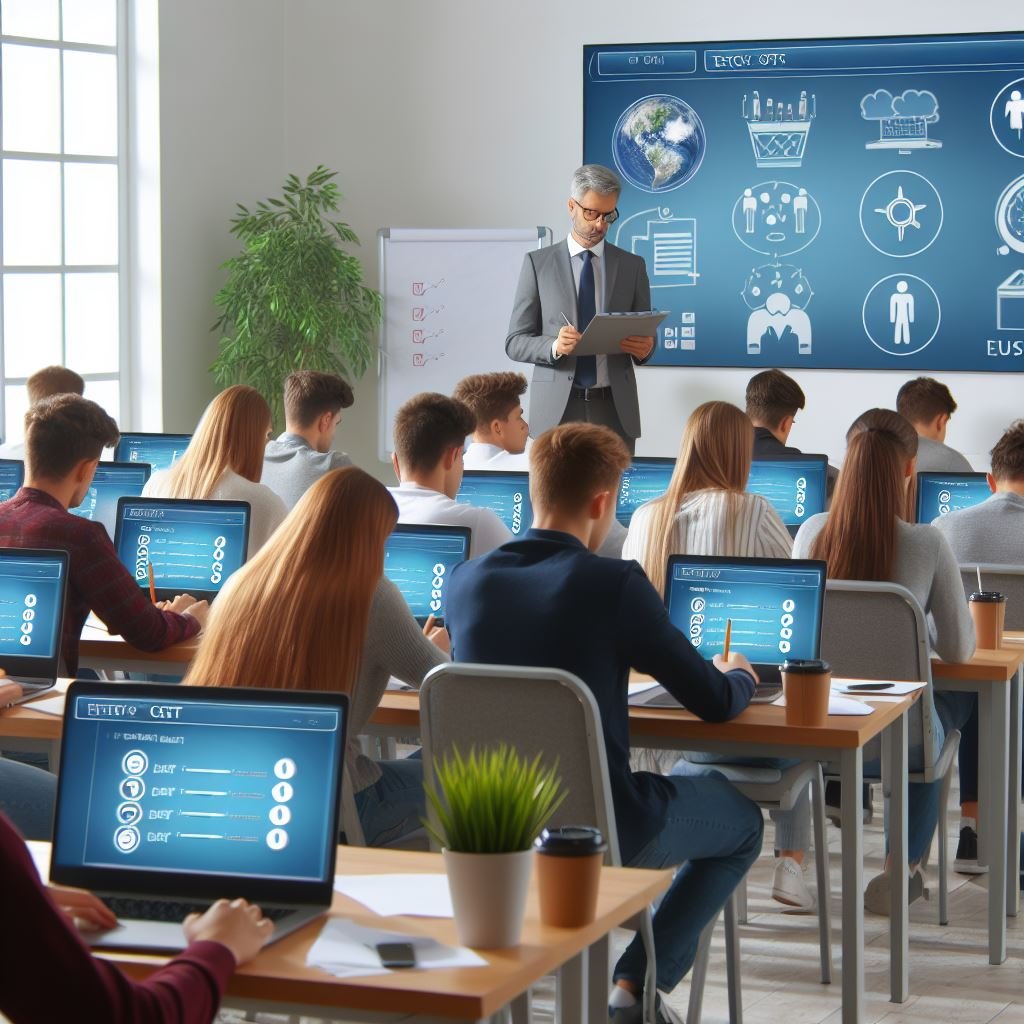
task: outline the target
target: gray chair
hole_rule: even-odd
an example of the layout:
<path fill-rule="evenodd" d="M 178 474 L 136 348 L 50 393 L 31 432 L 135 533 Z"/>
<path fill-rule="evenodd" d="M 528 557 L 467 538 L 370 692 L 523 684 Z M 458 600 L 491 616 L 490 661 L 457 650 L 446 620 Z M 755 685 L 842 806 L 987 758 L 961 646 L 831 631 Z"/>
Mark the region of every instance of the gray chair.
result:
<path fill-rule="evenodd" d="M 1024 567 L 987 564 L 961 564 L 960 571 L 967 596 L 977 590 L 978 569 L 980 569 L 984 590 L 1001 592 L 1007 597 L 1005 629 L 1010 630 L 1024 630 Z"/>
<path fill-rule="evenodd" d="M 466 664 L 446 664 L 433 668 L 420 688 L 420 712 L 425 784 L 434 785 L 433 761 L 458 746 L 465 751 L 468 747 L 506 742 L 526 756 L 558 754 L 558 772 L 569 794 L 553 819 L 553 824 L 594 824 L 608 838 L 607 864 L 619 867 L 621 861 L 599 711 L 593 695 L 577 677 L 557 669 Z M 626 925 L 640 931 L 648 962 L 644 1009 L 645 1019 L 653 1022 L 656 990 L 653 930 L 650 909 Z M 700 998 L 712 930 L 714 921 L 704 931 L 691 982 L 690 1024 L 699 1019 Z M 609 969 L 606 944 L 603 957 L 591 958 L 589 999 L 606 999 Z M 726 940 L 730 969 L 730 1016 L 739 1021 L 739 968 L 733 927 Z"/>
<path fill-rule="evenodd" d="M 821 642 L 822 657 L 831 664 L 833 675 L 839 677 L 927 682 L 926 690 L 908 715 L 908 745 L 924 749 L 921 769 L 908 773 L 910 782 L 942 782 L 939 816 L 939 924 L 948 925 L 947 844 L 947 804 L 952 771 L 960 739 L 960 731 L 950 730 L 937 757 L 933 755 L 936 712 L 934 707 L 928 635 L 924 614 L 916 599 L 907 589 L 897 584 L 860 581 L 830 580 L 826 583 Z M 881 759 L 881 740 L 877 738 L 865 747 L 864 762 Z"/>

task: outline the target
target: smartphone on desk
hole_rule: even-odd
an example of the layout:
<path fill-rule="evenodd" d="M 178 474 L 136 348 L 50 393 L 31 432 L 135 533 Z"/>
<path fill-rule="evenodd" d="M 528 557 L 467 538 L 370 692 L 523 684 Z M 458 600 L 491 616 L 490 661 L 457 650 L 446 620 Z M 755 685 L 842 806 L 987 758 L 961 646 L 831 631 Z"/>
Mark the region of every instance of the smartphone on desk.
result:
<path fill-rule="evenodd" d="M 412 968 L 416 966 L 415 951 L 411 943 L 396 942 L 378 943 L 376 949 L 383 967 L 390 969 L 401 969 Z"/>

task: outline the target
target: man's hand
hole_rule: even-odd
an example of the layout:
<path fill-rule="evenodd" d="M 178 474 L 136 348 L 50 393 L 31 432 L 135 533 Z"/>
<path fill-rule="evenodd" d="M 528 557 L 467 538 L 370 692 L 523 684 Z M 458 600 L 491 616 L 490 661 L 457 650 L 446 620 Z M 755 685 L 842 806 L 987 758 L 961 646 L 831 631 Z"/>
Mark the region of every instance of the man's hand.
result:
<path fill-rule="evenodd" d="M 714 666 L 724 673 L 735 669 L 741 669 L 746 671 L 754 678 L 755 682 L 759 682 L 759 678 L 747 658 L 743 655 L 734 651 L 730 651 L 728 659 L 723 658 L 721 654 L 714 655 L 713 660 Z"/>
<path fill-rule="evenodd" d="M 62 888 L 50 885 L 47 889 L 60 911 L 77 926 L 87 930 L 107 930 L 115 927 L 118 923 L 115 915 L 104 903 L 91 893 L 82 890 Z"/>
<path fill-rule="evenodd" d="M 178 611 L 182 614 L 192 617 L 198 621 L 201 629 L 205 628 L 207 621 L 210 607 L 207 600 L 199 601 L 191 599 L 192 603 L 187 606 L 183 611 L 172 607 L 171 610 Z M 180 595 L 174 600 L 179 600 L 186 595 Z"/>
<path fill-rule="evenodd" d="M 427 618 L 423 627 L 423 632 L 427 639 L 439 649 L 446 654 L 450 654 L 451 647 L 449 634 L 445 627 L 435 625 L 435 617 L 431 614 Z"/>
<path fill-rule="evenodd" d="M 639 360 L 645 360 L 653 351 L 655 340 L 653 336 L 630 336 L 620 341 L 620 347 L 623 352 Z"/>
<path fill-rule="evenodd" d="M 240 898 L 229 902 L 223 899 L 213 904 L 204 914 L 191 913 L 183 922 L 183 930 L 189 942 L 208 940 L 218 942 L 227 947 L 233 954 L 238 965 L 246 963 L 256 955 L 273 933 L 273 923 L 263 916 L 259 907 Z"/>
<path fill-rule="evenodd" d="M 564 325 L 560 329 L 555 342 L 555 351 L 559 357 L 563 357 L 572 354 L 581 337 L 581 333 L 573 327 L 568 325 Z"/>

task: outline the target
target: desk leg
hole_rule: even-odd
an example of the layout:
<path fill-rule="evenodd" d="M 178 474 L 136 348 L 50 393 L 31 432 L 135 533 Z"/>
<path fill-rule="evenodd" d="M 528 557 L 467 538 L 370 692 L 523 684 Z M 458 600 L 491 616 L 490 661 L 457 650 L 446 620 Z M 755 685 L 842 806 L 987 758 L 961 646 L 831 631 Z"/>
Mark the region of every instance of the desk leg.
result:
<path fill-rule="evenodd" d="M 1008 802 L 1007 863 L 1007 916 L 1016 917 L 1020 908 L 1019 861 L 1019 849 L 1021 825 L 1020 807 L 1021 803 L 1022 692 L 1024 681 L 1024 668 L 1020 668 L 1015 674 L 1010 687 Z"/>
<path fill-rule="evenodd" d="M 606 1009 L 608 998 L 611 973 L 610 966 L 610 936 L 606 934 L 592 944 L 588 949 L 587 980 L 588 1006 L 591 1021 L 595 1024 L 606 1024 Z"/>
<path fill-rule="evenodd" d="M 557 1024 L 573 1024 L 589 1019 L 585 1016 L 586 996 L 586 971 L 585 964 L 586 952 L 572 958 L 559 969 L 557 980 L 556 1017 Z M 600 1008 L 603 1014 L 603 1020 L 607 1019 L 606 1003 L 602 1002 Z"/>
<path fill-rule="evenodd" d="M 891 1002 L 904 1003 L 908 995 L 909 983 L 908 929 L 909 925 L 907 861 L 908 805 L 908 778 L 907 715 L 902 715 L 886 730 L 887 752 L 885 764 L 888 775 L 887 786 L 890 796 L 889 823 L 891 890 L 890 923 L 890 974 Z"/>
<path fill-rule="evenodd" d="M 992 682 L 979 691 L 979 734 L 991 754 L 986 779 L 987 783 L 980 815 L 984 822 L 989 868 L 989 963 L 996 965 L 1006 960 L 1006 907 L 1007 847 L 1006 810 L 1008 806 L 1009 708 L 1009 685 Z"/>
<path fill-rule="evenodd" d="M 862 811 L 863 753 L 861 748 L 841 752 L 840 773 L 842 788 L 841 814 L 842 850 L 842 1024 L 862 1024 L 864 1013 L 864 917 L 863 894 L 863 832 Z"/>

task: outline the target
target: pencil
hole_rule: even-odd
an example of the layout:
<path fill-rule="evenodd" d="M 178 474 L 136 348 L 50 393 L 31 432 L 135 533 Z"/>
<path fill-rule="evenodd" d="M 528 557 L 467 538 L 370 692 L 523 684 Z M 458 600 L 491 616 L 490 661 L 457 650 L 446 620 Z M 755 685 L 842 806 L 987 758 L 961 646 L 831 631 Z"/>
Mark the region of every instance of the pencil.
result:
<path fill-rule="evenodd" d="M 729 656 L 731 633 L 731 619 L 727 619 L 723 651 L 723 659 L 728 660 Z"/>
<path fill-rule="evenodd" d="M 152 603 L 155 605 L 157 601 L 155 585 L 153 571 L 151 563 L 147 563 L 148 578 L 149 590 Z"/>

